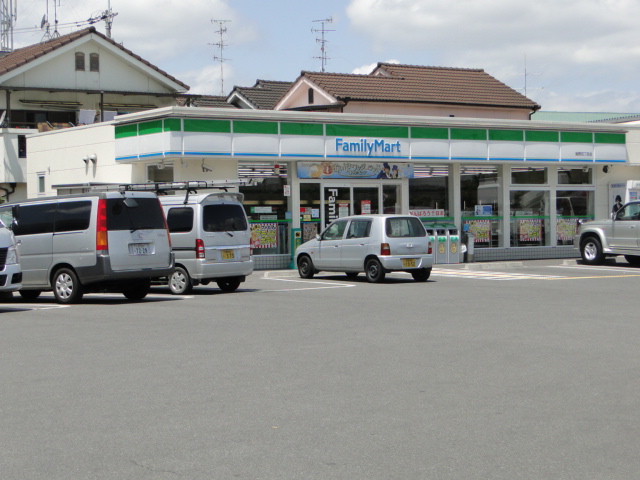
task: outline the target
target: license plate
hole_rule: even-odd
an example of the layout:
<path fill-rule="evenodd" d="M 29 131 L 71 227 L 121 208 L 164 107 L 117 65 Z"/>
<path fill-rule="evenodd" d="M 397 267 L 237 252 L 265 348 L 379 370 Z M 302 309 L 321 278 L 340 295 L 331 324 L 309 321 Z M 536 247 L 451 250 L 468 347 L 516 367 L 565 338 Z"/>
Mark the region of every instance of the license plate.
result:
<path fill-rule="evenodd" d="M 134 244 L 129 244 L 129 254 L 132 255 L 150 255 L 151 253 L 150 245 L 145 243 L 132 243 Z"/>
<path fill-rule="evenodd" d="M 402 259 L 402 263 L 404 268 L 415 268 L 416 266 L 416 259 Z"/>
<path fill-rule="evenodd" d="M 227 250 L 221 250 L 221 255 L 223 260 L 235 259 L 234 250 L 229 249 Z"/>

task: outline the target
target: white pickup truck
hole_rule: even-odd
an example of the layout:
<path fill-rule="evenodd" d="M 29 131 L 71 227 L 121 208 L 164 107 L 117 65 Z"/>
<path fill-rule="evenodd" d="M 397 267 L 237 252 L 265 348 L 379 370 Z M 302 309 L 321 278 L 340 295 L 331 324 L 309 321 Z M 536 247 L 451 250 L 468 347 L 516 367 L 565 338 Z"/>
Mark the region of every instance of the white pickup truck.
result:
<path fill-rule="evenodd" d="M 627 203 L 615 213 L 612 218 L 604 220 L 596 220 L 583 223 L 574 238 L 574 246 L 580 251 L 583 261 L 588 264 L 600 264 L 608 256 L 624 255 L 626 260 L 633 265 L 640 265 L 640 201 Z"/>

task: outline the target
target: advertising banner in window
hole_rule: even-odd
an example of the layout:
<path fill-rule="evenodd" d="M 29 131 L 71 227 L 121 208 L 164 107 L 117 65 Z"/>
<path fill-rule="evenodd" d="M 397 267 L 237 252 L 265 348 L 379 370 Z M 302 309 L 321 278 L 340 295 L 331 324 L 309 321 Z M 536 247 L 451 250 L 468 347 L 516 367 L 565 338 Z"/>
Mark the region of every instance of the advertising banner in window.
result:
<path fill-rule="evenodd" d="M 557 240 L 565 242 L 568 241 L 572 241 L 574 236 L 577 232 L 578 228 L 578 224 L 575 218 L 561 218 L 557 220 Z"/>
<path fill-rule="evenodd" d="M 519 240 L 522 242 L 537 242 L 541 241 L 542 237 L 542 219 L 519 219 L 518 224 Z"/>
<path fill-rule="evenodd" d="M 254 249 L 275 248 L 278 246 L 277 235 L 277 223 L 256 223 L 251 225 L 251 247 Z"/>
<path fill-rule="evenodd" d="M 489 243 L 491 239 L 491 220 L 472 220 L 463 222 L 469 226 L 468 233 L 475 236 L 474 243 Z"/>
<path fill-rule="evenodd" d="M 414 178 L 414 174 L 413 165 L 409 163 L 390 162 L 358 162 L 360 161 L 345 162 L 317 161 L 319 162 L 298 162 L 297 166 L 298 178 L 305 179 L 323 178 L 340 179 L 383 179 L 406 178 Z"/>

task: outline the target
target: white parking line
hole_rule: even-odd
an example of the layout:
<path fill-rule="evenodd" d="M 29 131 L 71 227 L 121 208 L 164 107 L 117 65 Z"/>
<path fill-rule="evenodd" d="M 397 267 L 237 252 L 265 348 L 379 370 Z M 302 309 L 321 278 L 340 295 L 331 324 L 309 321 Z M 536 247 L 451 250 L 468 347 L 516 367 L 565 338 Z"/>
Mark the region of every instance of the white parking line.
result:
<path fill-rule="evenodd" d="M 500 281 L 513 280 L 533 280 L 560 279 L 566 277 L 551 275 L 525 274 L 517 273 L 494 272 L 488 271 L 455 270 L 447 269 L 438 269 L 434 268 L 432 271 L 432 276 L 439 276 L 465 278 L 471 279 Z"/>
<path fill-rule="evenodd" d="M 336 288 L 355 287 L 356 285 L 351 284 L 330 282 L 326 282 L 315 280 L 306 280 L 302 279 L 298 280 L 294 279 L 278 278 L 273 278 L 268 274 L 271 272 L 266 272 L 263 278 L 270 280 L 274 280 L 278 281 L 289 282 L 303 283 L 315 285 L 329 285 L 327 286 L 319 286 L 300 288 L 294 288 L 274 290 L 261 290 L 261 292 L 278 292 L 301 291 L 308 290 L 329 289 Z"/>

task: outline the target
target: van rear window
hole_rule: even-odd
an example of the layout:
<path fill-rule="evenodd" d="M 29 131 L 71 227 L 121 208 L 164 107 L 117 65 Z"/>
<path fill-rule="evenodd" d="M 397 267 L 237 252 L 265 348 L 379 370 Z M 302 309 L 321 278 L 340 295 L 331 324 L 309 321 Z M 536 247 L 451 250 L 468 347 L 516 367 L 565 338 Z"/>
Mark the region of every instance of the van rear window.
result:
<path fill-rule="evenodd" d="M 134 198 L 128 197 L 125 204 L 125 198 L 107 199 L 107 230 L 150 230 L 165 229 L 165 225 L 163 213 L 157 198 Z"/>
<path fill-rule="evenodd" d="M 214 205 L 205 205 L 203 209 L 203 229 L 207 232 L 216 232 L 243 231 L 247 230 L 247 222 L 243 207 L 236 204 L 216 204 Z"/>

